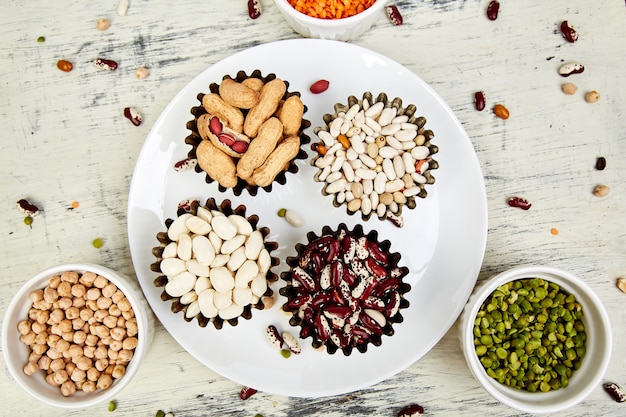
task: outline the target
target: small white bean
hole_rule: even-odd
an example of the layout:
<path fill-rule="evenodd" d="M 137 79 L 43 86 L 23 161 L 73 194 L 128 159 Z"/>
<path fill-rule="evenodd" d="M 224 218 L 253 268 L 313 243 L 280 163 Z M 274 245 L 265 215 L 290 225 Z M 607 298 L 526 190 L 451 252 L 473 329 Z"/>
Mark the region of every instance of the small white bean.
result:
<path fill-rule="evenodd" d="M 207 318 L 212 318 L 218 316 L 218 310 L 214 302 L 214 296 L 216 292 L 213 288 L 208 288 L 198 294 L 198 304 L 201 314 Z"/>
<path fill-rule="evenodd" d="M 244 248 L 245 248 L 245 255 L 247 259 L 257 260 L 260 253 L 264 246 L 262 233 L 258 230 L 256 230 L 251 233 L 246 241 Z"/>
<path fill-rule="evenodd" d="M 383 147 L 379 149 L 379 155 L 384 158 L 387 159 L 391 159 L 400 153 L 398 149 L 391 146 L 383 146 Z"/>
<path fill-rule="evenodd" d="M 396 117 L 397 111 L 398 110 L 394 107 L 390 107 L 383 109 L 379 117 L 378 118 L 378 123 L 382 126 L 386 126 L 392 123 L 392 120 Z"/>
<path fill-rule="evenodd" d="M 346 113 L 344 118 L 347 120 L 351 120 L 358 114 L 361 109 L 360 105 L 357 103 L 353 105 Z"/>
<path fill-rule="evenodd" d="M 343 145 L 340 143 L 338 142 L 334 144 L 331 147 L 327 149 L 327 155 L 333 155 L 336 157 L 338 155 L 335 155 L 339 150 L 343 149 Z"/>
<path fill-rule="evenodd" d="M 367 216 L 368 215 L 371 213 L 371 208 L 372 210 L 370 199 L 365 198 L 367 199 L 362 199 L 361 208 L 362 213 Z"/>
<path fill-rule="evenodd" d="M 365 168 L 359 168 L 354 171 L 356 176 L 364 180 L 372 180 L 376 177 L 377 173 L 373 170 Z"/>
<path fill-rule="evenodd" d="M 419 160 L 424 159 L 428 157 L 430 153 L 428 147 L 424 146 L 416 146 L 411 150 L 411 154 L 415 160 Z"/>
<path fill-rule="evenodd" d="M 366 117 L 365 122 L 365 124 L 366 126 L 371 128 L 373 132 L 378 133 L 380 133 L 382 128 L 378 122 L 372 118 Z"/>
<path fill-rule="evenodd" d="M 393 166 L 397 177 L 401 177 L 404 176 L 405 172 L 405 168 L 404 163 L 401 156 L 400 155 L 396 155 L 393 159 Z"/>
<path fill-rule="evenodd" d="M 414 172 L 415 172 L 415 161 L 413 157 L 412 157 L 410 153 L 405 153 L 401 155 L 405 166 L 405 171 L 410 174 Z"/>
<path fill-rule="evenodd" d="M 374 193 L 374 192 L 369 195 L 369 199 L 372 210 L 373 209 L 377 207 L 380 201 L 380 197 L 378 193 Z"/>
<path fill-rule="evenodd" d="M 402 145 L 400 141 L 399 141 L 393 136 L 386 136 L 386 141 L 387 145 L 399 150 L 402 149 Z"/>
<path fill-rule="evenodd" d="M 403 130 L 418 130 L 418 126 L 416 124 L 412 123 L 404 122 L 405 123 L 400 123 L 402 131 Z"/>
<path fill-rule="evenodd" d="M 346 160 L 342 166 L 342 170 L 345 177 L 348 182 L 353 182 L 355 178 L 355 173 L 352 167 L 348 161 L 347 162 Z"/>
<path fill-rule="evenodd" d="M 347 150 L 352 150 L 358 154 L 360 154 L 365 153 L 366 149 L 366 145 L 362 139 L 359 135 L 356 135 L 351 138 L 350 139 L 351 148 Z"/>
<path fill-rule="evenodd" d="M 326 181 L 326 179 L 331 172 L 331 167 L 332 166 L 328 165 L 321 170 L 318 176 L 317 180 L 321 182 Z"/>
<path fill-rule="evenodd" d="M 387 178 L 384 172 L 378 172 L 374 180 L 374 191 L 379 194 L 381 194 L 386 191 L 385 190 L 385 185 L 387 181 Z"/>
<path fill-rule="evenodd" d="M 382 165 L 383 171 L 385 174 L 388 180 L 395 180 L 397 176 L 393 165 L 393 160 L 391 159 L 384 159 Z"/>
<path fill-rule="evenodd" d="M 401 128 L 401 124 L 388 124 L 381 129 L 380 134 L 385 135 L 393 135 L 398 132 Z"/>
<path fill-rule="evenodd" d="M 329 194 L 333 194 L 340 191 L 345 189 L 347 182 L 344 178 L 340 178 L 332 183 L 328 184 L 325 189 L 325 192 Z"/>
<path fill-rule="evenodd" d="M 375 160 L 373 158 L 366 154 L 361 154 L 360 153 L 359 158 L 367 167 L 371 168 L 375 168 L 377 164 Z"/>
<path fill-rule="evenodd" d="M 189 213 L 185 213 L 175 219 L 170 226 L 167 233 L 170 240 L 174 241 L 178 241 L 180 235 L 189 233 L 189 230 L 185 224 L 187 219 L 193 215 Z"/>
<path fill-rule="evenodd" d="M 179 297 L 185 294 L 193 289 L 196 281 L 196 276 L 187 271 L 184 271 L 169 280 L 164 289 L 170 296 L 175 297 Z"/>
<path fill-rule="evenodd" d="M 344 121 L 340 128 L 340 133 L 344 135 L 346 135 L 348 132 L 353 126 L 351 122 L 351 121 L 344 120 Z"/>
<path fill-rule="evenodd" d="M 229 216 L 228 215 L 228 219 L 235 225 L 237 229 L 237 233 L 243 235 L 247 236 L 251 234 L 253 230 L 252 226 L 247 219 L 240 215 L 233 214 Z"/>
<path fill-rule="evenodd" d="M 322 169 L 326 167 L 331 165 L 335 158 L 336 157 L 332 154 L 328 154 L 327 152 L 327 154 L 320 158 L 316 158 L 315 164 L 318 168 Z"/>
<path fill-rule="evenodd" d="M 337 157 L 331 166 L 331 172 L 336 172 L 340 170 L 344 162 L 345 162 L 345 158 L 343 157 Z"/>
<path fill-rule="evenodd" d="M 408 122 L 409 118 L 407 115 L 399 115 L 401 116 L 396 116 L 392 121 L 392 123 L 400 123 L 400 124 Z"/>
<path fill-rule="evenodd" d="M 331 123 L 329 127 L 329 132 L 335 139 L 341 132 L 341 127 L 344 122 L 343 118 L 340 117 L 336 117 Z"/>
<path fill-rule="evenodd" d="M 396 179 L 392 181 L 388 181 L 385 185 L 385 192 L 392 193 L 398 191 L 399 191 L 404 188 L 404 182 L 400 179 Z"/>
<path fill-rule="evenodd" d="M 304 220 L 298 213 L 293 210 L 286 210 L 285 217 L 286 221 L 291 225 L 295 227 L 300 227 L 304 225 Z"/>
<path fill-rule="evenodd" d="M 358 159 L 359 153 L 356 152 L 354 148 L 354 146 L 353 146 L 347 150 L 346 153 L 346 159 L 349 161 L 354 161 Z"/>
<path fill-rule="evenodd" d="M 332 172 L 327 176 L 326 181 L 329 184 L 343 177 L 343 173 L 339 170 L 338 171 Z"/>
<path fill-rule="evenodd" d="M 406 197 L 409 197 L 417 195 L 420 191 L 421 190 L 420 187 L 416 186 L 412 187 L 411 187 L 404 190 L 403 193 Z"/>
<path fill-rule="evenodd" d="M 248 258 L 246 254 L 246 246 L 240 247 L 230 254 L 230 258 L 226 264 L 226 267 L 231 271 L 237 271 L 243 264 Z"/>
<path fill-rule="evenodd" d="M 383 102 L 376 102 L 375 104 L 368 108 L 365 112 L 365 116 L 373 119 L 377 119 L 379 117 L 383 110 L 385 105 Z"/>
<path fill-rule="evenodd" d="M 363 193 L 364 195 L 368 195 L 372 193 L 374 188 L 373 182 L 373 178 L 371 179 L 363 179 L 362 183 L 363 189 Z"/>
<path fill-rule="evenodd" d="M 354 126 L 361 128 L 363 128 L 363 127 L 365 123 L 365 118 L 364 111 L 360 110 L 362 111 L 357 112 L 354 117 L 352 121 Z"/>
<path fill-rule="evenodd" d="M 318 137 L 322 140 L 323 143 L 327 148 L 331 146 L 335 143 L 335 139 L 328 131 L 322 130 L 317 133 Z"/>

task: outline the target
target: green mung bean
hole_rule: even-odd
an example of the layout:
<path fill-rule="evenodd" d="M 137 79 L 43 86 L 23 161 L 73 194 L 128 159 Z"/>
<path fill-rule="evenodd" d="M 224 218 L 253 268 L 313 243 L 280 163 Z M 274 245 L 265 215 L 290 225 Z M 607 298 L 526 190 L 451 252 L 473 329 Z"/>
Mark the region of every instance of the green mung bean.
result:
<path fill-rule="evenodd" d="M 498 287 L 482 305 L 474 321 L 474 338 L 475 350 L 488 375 L 504 385 L 529 392 L 546 392 L 568 386 L 573 371 L 580 368 L 582 359 L 586 353 L 585 344 L 587 337 L 582 319 L 583 315 L 582 307 L 573 294 L 567 293 L 556 284 L 539 278 L 532 278 L 513 281 Z"/>

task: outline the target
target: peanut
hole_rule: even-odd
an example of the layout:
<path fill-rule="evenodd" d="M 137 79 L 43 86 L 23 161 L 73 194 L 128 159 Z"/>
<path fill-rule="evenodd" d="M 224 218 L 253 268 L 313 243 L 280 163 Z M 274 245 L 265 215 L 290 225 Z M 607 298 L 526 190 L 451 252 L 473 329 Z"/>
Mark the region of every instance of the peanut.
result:
<path fill-rule="evenodd" d="M 253 138 L 257 136 L 260 126 L 275 113 L 282 98 L 286 91 L 286 85 L 283 80 L 277 78 L 264 85 L 260 92 L 258 104 L 251 108 L 245 119 L 243 130 L 247 136 Z"/>
<path fill-rule="evenodd" d="M 298 154 L 300 146 L 300 138 L 297 136 L 292 136 L 283 140 L 269 156 L 261 166 L 255 170 L 252 176 L 252 181 L 260 187 L 269 186 L 279 172 L 284 169 L 285 165 Z"/>
<path fill-rule="evenodd" d="M 279 118 L 283 125 L 283 135 L 289 136 L 298 135 L 304 112 L 304 105 L 299 97 L 294 95 L 287 98 L 280 109 Z"/>
<path fill-rule="evenodd" d="M 245 85 L 228 78 L 225 78 L 219 86 L 219 94 L 224 101 L 232 106 L 244 109 L 249 109 L 253 107 L 258 103 L 259 99 L 257 92 Z"/>
<path fill-rule="evenodd" d="M 213 145 L 210 141 L 202 140 L 198 146 L 196 152 L 199 166 L 222 186 L 226 188 L 232 188 L 237 184 L 236 167 L 231 157 L 230 157 Z"/>
<path fill-rule="evenodd" d="M 228 104 L 217 94 L 211 93 L 204 96 L 202 100 L 202 105 L 209 114 L 216 116 L 232 129 L 237 132 L 242 132 L 244 124 L 244 117 L 241 110 Z"/>
<path fill-rule="evenodd" d="M 279 119 L 275 117 L 271 117 L 261 125 L 258 131 L 258 136 L 252 141 L 248 150 L 241 158 L 237 164 L 237 175 L 242 178 L 247 180 L 252 174 L 253 170 L 261 165 L 275 149 L 278 142 L 282 137 L 283 131 L 283 126 Z"/>
<path fill-rule="evenodd" d="M 261 79 L 253 77 L 251 77 L 244 79 L 241 83 L 241 84 L 246 86 L 258 93 L 260 92 L 263 87 L 265 83 Z"/>

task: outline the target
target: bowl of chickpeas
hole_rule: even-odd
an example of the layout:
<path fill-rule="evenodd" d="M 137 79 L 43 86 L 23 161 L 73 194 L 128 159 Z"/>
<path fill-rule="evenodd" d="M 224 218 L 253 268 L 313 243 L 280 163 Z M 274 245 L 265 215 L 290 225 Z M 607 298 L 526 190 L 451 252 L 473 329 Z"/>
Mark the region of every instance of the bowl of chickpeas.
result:
<path fill-rule="evenodd" d="M 564 270 L 546 266 L 519 266 L 496 275 L 478 285 L 461 315 L 459 336 L 464 356 L 471 372 L 487 392 L 504 404 L 524 412 L 536 414 L 559 412 L 580 403 L 594 390 L 602 387 L 601 381 L 610 361 L 612 345 L 612 336 L 610 322 L 602 302 L 582 279 Z"/>
<path fill-rule="evenodd" d="M 275 4 L 287 22 L 293 29 L 304 37 L 343 41 L 349 41 L 357 38 L 370 29 L 375 22 L 385 16 L 385 10 L 388 0 L 354 0 L 345 5 L 341 2 L 321 2 L 314 0 L 274 0 Z"/>
<path fill-rule="evenodd" d="M 136 373 L 151 343 L 154 332 L 154 317 L 137 283 L 125 275 L 102 266 L 86 263 L 61 264 L 41 271 L 27 281 L 18 291 L 10 303 L 3 320 L 2 343 L 6 365 L 16 382 L 33 397 L 50 405 L 66 408 L 83 408 L 110 400 L 126 386 Z"/>

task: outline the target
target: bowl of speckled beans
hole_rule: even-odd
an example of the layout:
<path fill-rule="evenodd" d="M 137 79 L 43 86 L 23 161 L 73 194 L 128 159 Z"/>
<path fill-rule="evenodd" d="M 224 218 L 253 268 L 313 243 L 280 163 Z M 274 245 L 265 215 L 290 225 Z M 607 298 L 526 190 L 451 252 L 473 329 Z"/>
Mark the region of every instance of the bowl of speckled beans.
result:
<path fill-rule="evenodd" d="M 538 414 L 562 411 L 583 401 L 593 390 L 601 387 L 601 382 L 610 360 L 612 343 L 611 329 L 609 319 L 601 301 L 582 279 L 566 271 L 546 266 L 520 266 L 501 273 L 479 284 L 466 305 L 460 321 L 460 341 L 464 356 L 472 374 L 488 393 L 503 403 L 521 411 Z"/>
<path fill-rule="evenodd" d="M 102 266 L 86 263 L 72 263 L 59 265 L 41 271 L 27 280 L 14 296 L 3 319 L 2 348 L 6 365 L 17 384 L 33 397 L 52 406 L 69 409 L 84 408 L 113 399 L 133 378 L 148 350 L 154 334 L 154 317 L 136 281 L 118 272 Z"/>
<path fill-rule="evenodd" d="M 385 7 L 389 1 L 385 0 L 354 0 L 350 2 L 350 6 L 346 8 L 332 5 L 328 2 L 324 3 L 314 0 L 274 0 L 275 4 L 289 25 L 297 32 L 305 37 L 345 41 L 355 39 L 370 29 L 375 22 L 385 16 Z"/>

